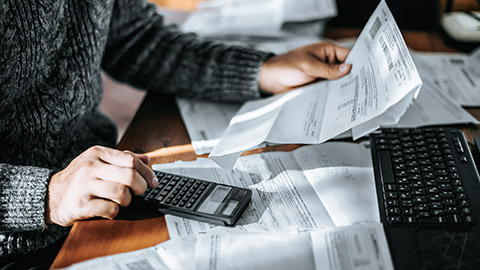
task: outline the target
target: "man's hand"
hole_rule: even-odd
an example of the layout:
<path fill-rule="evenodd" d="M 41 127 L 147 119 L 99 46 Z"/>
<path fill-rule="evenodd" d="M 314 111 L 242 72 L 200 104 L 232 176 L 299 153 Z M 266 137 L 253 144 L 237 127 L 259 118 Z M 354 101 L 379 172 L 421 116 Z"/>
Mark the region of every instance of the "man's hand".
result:
<path fill-rule="evenodd" d="M 300 86 L 302 86 L 321 79 L 337 79 L 349 73 L 352 65 L 344 63 L 350 50 L 327 42 L 308 45 L 284 54 L 275 56 L 265 61 L 260 71 L 259 84 L 260 89 L 267 93 L 276 94 L 284 92 Z"/>
<path fill-rule="evenodd" d="M 85 151 L 71 162 L 68 167 L 52 176 L 49 184 L 48 191 L 46 218 L 46 223 L 53 223 L 64 226 L 71 226 L 75 221 L 95 217 L 102 217 L 112 219 L 118 214 L 119 206 L 126 206 L 130 204 L 132 194 L 137 195 L 143 194 L 147 188 L 147 184 L 154 188 L 159 184 L 152 170 L 148 167 L 149 157 L 145 155 L 136 154 L 98 146 L 94 146 Z"/>

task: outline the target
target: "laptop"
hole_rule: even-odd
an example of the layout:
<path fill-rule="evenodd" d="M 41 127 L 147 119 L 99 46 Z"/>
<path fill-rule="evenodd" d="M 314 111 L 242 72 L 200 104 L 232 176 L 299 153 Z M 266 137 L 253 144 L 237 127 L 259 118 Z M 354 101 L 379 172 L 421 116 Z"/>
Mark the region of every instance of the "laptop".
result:
<path fill-rule="evenodd" d="M 395 269 L 480 269 L 480 179 L 476 164 L 464 135 L 461 130 L 453 128 L 421 128 L 415 129 L 394 128 L 384 129 L 370 136 L 370 142 L 381 221 L 384 228 Z M 474 147 L 474 154 L 480 156 Z"/>

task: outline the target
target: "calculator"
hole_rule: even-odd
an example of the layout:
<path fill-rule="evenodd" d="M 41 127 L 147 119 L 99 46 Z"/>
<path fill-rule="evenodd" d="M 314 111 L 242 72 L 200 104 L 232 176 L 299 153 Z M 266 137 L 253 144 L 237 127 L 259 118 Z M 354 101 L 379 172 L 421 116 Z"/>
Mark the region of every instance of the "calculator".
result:
<path fill-rule="evenodd" d="M 147 188 L 146 192 L 140 196 L 146 204 L 163 213 L 210 223 L 226 226 L 234 226 L 248 205 L 251 199 L 252 191 L 249 189 L 232 186 L 164 172 L 154 171 L 159 181 L 157 188 Z"/>

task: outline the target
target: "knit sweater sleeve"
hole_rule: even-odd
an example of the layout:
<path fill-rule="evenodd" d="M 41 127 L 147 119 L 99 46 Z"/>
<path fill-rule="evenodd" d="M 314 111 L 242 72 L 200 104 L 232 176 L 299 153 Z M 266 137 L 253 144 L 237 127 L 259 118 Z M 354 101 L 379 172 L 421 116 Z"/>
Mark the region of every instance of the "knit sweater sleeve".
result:
<path fill-rule="evenodd" d="M 142 89 L 155 90 L 187 97 L 198 97 L 219 100 L 241 101 L 259 97 L 258 78 L 261 65 L 270 54 L 237 46 L 228 46 L 212 41 L 205 41 L 190 33 L 182 33 L 176 26 L 164 24 L 162 18 L 156 11 L 156 7 L 141 0 L 116 0 L 111 19 L 108 39 L 102 63 L 102 68 L 115 79 L 125 82 Z"/>
<path fill-rule="evenodd" d="M 48 181 L 52 172 L 48 169 L 36 167 L 24 166 L 18 166 L 6 164 L 0 164 L 0 232 L 11 231 L 9 232 L 41 229 L 45 224 L 45 201 L 47 193 Z"/>

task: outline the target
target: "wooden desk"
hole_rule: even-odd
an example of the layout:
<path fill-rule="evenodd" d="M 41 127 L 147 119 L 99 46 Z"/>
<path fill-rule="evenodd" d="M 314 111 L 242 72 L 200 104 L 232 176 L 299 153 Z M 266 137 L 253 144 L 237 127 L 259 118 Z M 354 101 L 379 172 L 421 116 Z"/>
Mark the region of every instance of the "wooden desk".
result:
<path fill-rule="evenodd" d="M 122 210 L 118 218 L 114 220 L 96 220 L 80 221 L 75 223 L 67 239 L 51 267 L 57 268 L 69 266 L 74 263 L 97 257 L 135 250 L 152 246 L 169 239 L 168 233 L 164 217 L 155 217 L 132 206 Z M 166 163 L 178 160 L 194 160 L 196 156 L 192 147 L 184 125 L 177 110 L 173 97 L 166 97 L 159 94 L 149 93 L 146 97 L 127 131 L 119 144 L 119 149 L 149 154 L 153 163 Z M 437 35 L 433 33 L 415 32 L 404 32 L 404 36 L 407 43 L 411 48 L 421 51 L 455 51 L 445 46 Z M 331 38 L 336 38 L 356 36 L 361 32 L 357 29 L 330 29 L 324 34 Z M 470 142 L 474 136 L 480 136 L 479 126 L 462 126 Z M 285 145 L 269 148 L 275 150 L 292 150 L 299 145 Z M 470 111 L 476 118 L 480 120 L 480 109 L 471 109 Z"/>

